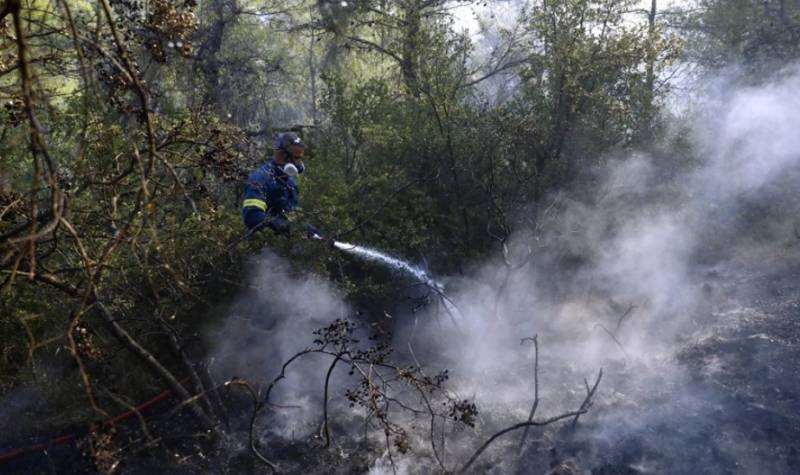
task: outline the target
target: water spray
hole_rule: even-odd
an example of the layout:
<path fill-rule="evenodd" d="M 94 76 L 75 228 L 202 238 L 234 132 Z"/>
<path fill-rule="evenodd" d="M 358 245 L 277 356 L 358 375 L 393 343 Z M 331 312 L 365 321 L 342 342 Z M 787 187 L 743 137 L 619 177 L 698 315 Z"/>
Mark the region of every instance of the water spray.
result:
<path fill-rule="evenodd" d="M 309 237 L 313 239 L 327 242 L 334 248 L 358 256 L 367 261 L 378 262 L 398 271 L 414 277 L 423 284 L 432 289 L 441 297 L 445 308 L 455 323 L 459 321 L 463 320 L 462 315 L 458 309 L 450 299 L 444 294 L 444 285 L 437 281 L 425 271 L 404 261 L 385 254 L 377 250 L 362 246 L 334 240 L 330 238 L 326 238 L 318 234 L 311 234 Z"/>

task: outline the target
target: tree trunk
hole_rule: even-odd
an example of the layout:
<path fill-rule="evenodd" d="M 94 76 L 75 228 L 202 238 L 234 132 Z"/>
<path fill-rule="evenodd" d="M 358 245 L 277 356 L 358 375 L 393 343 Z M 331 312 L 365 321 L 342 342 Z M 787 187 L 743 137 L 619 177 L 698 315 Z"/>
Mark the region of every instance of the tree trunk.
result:
<path fill-rule="evenodd" d="M 212 105 L 216 110 L 221 103 L 219 96 L 221 65 L 217 56 L 221 49 L 227 21 L 225 13 L 228 0 L 212 0 L 209 7 L 214 11 L 215 18 L 208 27 L 204 36 L 206 39 L 198 49 L 197 57 L 199 58 L 198 67 L 206 83 L 206 87 L 202 102 L 205 105 Z"/>
<path fill-rule="evenodd" d="M 317 83 L 316 85 L 317 72 L 314 54 L 314 48 L 316 40 L 315 29 L 311 28 L 308 62 L 310 87 L 310 104 L 312 124 L 316 125 L 318 123 L 317 94 Z"/>
<path fill-rule="evenodd" d="M 656 59 L 654 52 L 650 51 L 647 58 L 644 96 L 642 105 L 641 128 L 640 126 L 641 139 L 648 140 L 653 137 L 654 123 L 655 80 L 654 64 Z M 656 28 L 657 0 L 652 0 L 650 10 L 648 14 L 648 36 L 651 46 L 655 38 Z"/>
<path fill-rule="evenodd" d="M 420 91 L 418 73 L 418 64 L 419 38 L 421 31 L 421 6 L 419 0 L 409 0 L 404 3 L 404 17 L 406 24 L 403 33 L 402 54 L 401 66 L 404 82 L 411 95 L 416 98 L 420 98 Z"/>

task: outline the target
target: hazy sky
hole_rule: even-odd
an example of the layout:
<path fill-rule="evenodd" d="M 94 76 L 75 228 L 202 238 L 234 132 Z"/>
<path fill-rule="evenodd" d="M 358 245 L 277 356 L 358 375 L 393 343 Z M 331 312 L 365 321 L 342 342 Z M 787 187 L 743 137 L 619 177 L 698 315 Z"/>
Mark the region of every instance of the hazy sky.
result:
<path fill-rule="evenodd" d="M 508 16 L 507 21 L 512 21 L 514 20 L 510 5 L 521 2 L 507 1 L 498 1 L 496 2 L 486 2 L 485 4 L 458 6 L 453 9 L 459 27 L 468 29 L 473 34 L 478 31 L 478 22 L 476 14 L 482 17 L 486 17 L 490 15 L 495 15 L 501 18 Z M 693 0 L 657 0 L 659 9 L 667 8 L 672 6 L 689 4 Z M 642 8 L 649 8 L 651 4 L 651 0 L 640 0 L 639 2 Z"/>

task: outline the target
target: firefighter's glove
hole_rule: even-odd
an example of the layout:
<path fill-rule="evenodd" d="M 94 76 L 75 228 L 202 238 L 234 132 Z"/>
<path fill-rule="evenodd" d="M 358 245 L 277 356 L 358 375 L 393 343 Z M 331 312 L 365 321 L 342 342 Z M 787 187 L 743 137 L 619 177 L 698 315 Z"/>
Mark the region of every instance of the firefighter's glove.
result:
<path fill-rule="evenodd" d="M 319 229 L 314 226 L 310 224 L 307 224 L 306 227 L 307 233 L 307 237 L 310 239 L 321 239 L 323 238 L 323 234 Z"/>

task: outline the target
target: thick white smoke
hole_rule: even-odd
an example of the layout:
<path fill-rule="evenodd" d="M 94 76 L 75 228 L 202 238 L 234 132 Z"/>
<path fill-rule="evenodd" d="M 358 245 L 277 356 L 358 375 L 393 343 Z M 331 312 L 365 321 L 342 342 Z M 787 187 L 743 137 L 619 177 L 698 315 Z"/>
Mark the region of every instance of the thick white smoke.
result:
<path fill-rule="evenodd" d="M 339 318 L 352 318 L 350 308 L 333 285 L 316 275 L 292 269 L 290 263 L 267 250 L 252 259 L 248 266 L 250 272 L 243 283 L 246 290 L 239 295 L 233 305 L 228 309 L 222 326 L 211 332 L 208 336 L 215 348 L 211 369 L 221 379 L 236 377 L 244 378 L 254 384 L 268 383 L 280 373 L 281 365 L 295 354 L 310 346 L 314 338 L 313 332 Z M 311 354 L 303 358 L 292 366 L 271 396 L 271 403 L 288 406 L 284 410 L 270 412 L 275 416 L 270 421 L 269 430 L 287 438 L 298 437 L 314 431 L 320 419 L 322 392 L 321 382 L 330 360 Z M 338 384 L 341 378 L 333 380 Z"/>
<path fill-rule="evenodd" d="M 670 152 L 638 153 L 615 159 L 595 171 L 600 185 L 590 192 L 583 190 L 563 200 L 537 242 L 529 242 L 535 250 L 526 267 L 512 272 L 509 281 L 498 298 L 506 270 L 493 264 L 477 268 L 471 280 L 457 279 L 448 284 L 464 316 L 466 332 L 443 335 L 431 324 L 415 330 L 413 342 L 435 361 L 455 369 L 457 393 L 473 397 L 492 422 L 481 428 L 486 432 L 524 419 L 532 401 L 532 349 L 520 345 L 521 338 L 540 334 L 541 417 L 576 408 L 582 398 L 583 380 L 602 367 L 606 370 L 598 405 L 586 419 L 595 430 L 588 438 L 589 447 L 640 437 L 659 423 L 676 432 L 681 424 L 693 438 L 714 422 L 713 411 L 722 409 L 725 395 L 693 384 L 684 365 L 677 358 L 692 342 L 717 332 L 713 327 L 726 302 L 720 300 L 708 278 L 754 262 L 788 258 L 787 244 L 795 240 L 792 232 L 800 211 L 800 94 L 800 69 L 794 67 L 781 72 L 772 82 L 759 86 L 735 87 L 735 78 L 716 79 L 703 100 L 706 109 L 687 116 L 694 158 Z M 668 461 L 686 451 L 688 440 L 669 443 L 656 437 L 640 444 L 662 445 Z M 760 442 L 751 441 L 751 450 L 742 452 L 741 440 L 721 450 L 734 460 L 738 455 L 757 465 L 749 455 Z M 668 468 L 662 461 L 648 465 L 657 472 Z M 401 347 L 410 335 L 401 333 L 396 344 Z M 453 452 L 469 453 L 469 448 L 455 446 Z M 597 454 L 582 454 L 589 460 L 603 459 Z M 517 462 L 506 462 L 505 471 Z"/>
<path fill-rule="evenodd" d="M 727 276 L 757 255 L 759 262 L 786 258 L 800 206 L 797 182 L 800 173 L 800 68 L 790 68 L 777 75 L 775 81 L 756 87 L 738 87 L 732 78 L 716 80 L 703 97 L 704 109 L 683 116 L 691 145 L 676 151 L 637 152 L 606 160 L 594 171 L 596 188 L 565 194 L 552 209 L 553 213 L 532 241 L 528 232 L 515 237 L 515 260 L 533 250 L 525 266 L 511 271 L 495 262 L 475 266 L 468 276 L 447 279 L 447 292 L 461 310 L 457 328 L 442 313 L 400 317 L 393 346 L 408 358 L 414 357 L 429 370 L 450 368 L 452 395 L 475 401 L 481 414 L 475 430 L 453 432 L 446 456 L 452 469 L 494 431 L 526 419 L 533 399 L 533 346 L 520 340 L 538 334 L 540 343 L 540 402 L 537 419 L 577 408 L 585 394 L 583 378 L 592 380 L 601 366 L 605 371 L 596 404 L 572 439 L 559 431 L 533 431 L 531 448 L 573 444 L 571 454 L 584 469 L 614 461 L 612 453 L 640 471 L 691 470 L 683 454 L 694 454 L 698 464 L 719 465 L 719 457 L 733 458 L 758 452 L 758 442 L 743 440 L 741 432 L 729 431 L 717 455 L 702 455 L 702 442 L 726 408 L 726 396 L 708 385 L 697 384 L 678 356 L 693 343 L 714 334 L 724 309 L 734 319 L 738 317 L 719 296 L 713 276 Z M 214 335 L 218 344 L 217 373 L 270 380 L 288 357 L 310 344 L 312 331 L 351 313 L 338 291 L 316 276 L 292 272 L 287 264 L 272 255 L 258 257 L 249 290 L 229 312 L 227 324 Z M 301 411 L 287 411 L 283 420 L 269 430 L 298 437 L 318 430 L 321 386 L 328 363 L 312 359 L 292 369 L 276 399 L 303 407 Z M 507 456 L 518 441 L 518 433 L 498 441 L 482 458 L 499 473 L 512 472 L 518 465 L 546 466 L 560 457 L 529 448 L 522 460 Z M 417 424 L 413 455 L 402 457 L 401 473 L 425 473 L 436 467 L 427 448 L 428 430 Z M 375 474 L 391 471 L 385 456 L 374 465 Z M 337 386 L 350 383 L 346 377 L 335 377 Z M 660 460 L 648 458 L 660 449 L 664 455 Z M 758 465 L 760 459 L 749 457 L 746 463 Z M 777 474 L 783 461 L 772 462 Z M 332 393 L 341 398 L 342 386 Z M 633 439 L 637 448 L 628 454 Z"/>

